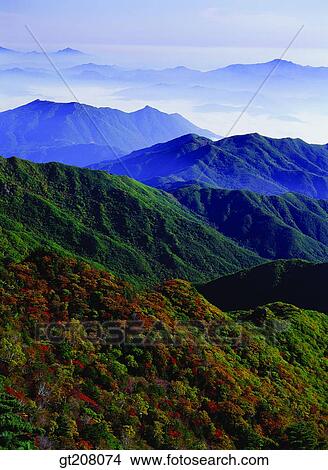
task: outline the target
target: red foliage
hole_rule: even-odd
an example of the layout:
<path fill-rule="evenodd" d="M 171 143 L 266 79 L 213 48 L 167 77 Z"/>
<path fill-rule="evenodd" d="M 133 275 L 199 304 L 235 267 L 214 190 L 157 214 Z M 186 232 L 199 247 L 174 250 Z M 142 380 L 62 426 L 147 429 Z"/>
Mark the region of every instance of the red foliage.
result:
<path fill-rule="evenodd" d="M 97 408 L 99 407 L 97 403 L 92 399 L 83 393 L 78 390 L 77 390 L 73 392 L 74 397 L 85 402 Z"/>
<path fill-rule="evenodd" d="M 223 435 L 223 433 L 221 429 L 217 428 L 215 432 L 215 436 L 217 439 L 221 439 Z"/>
<path fill-rule="evenodd" d="M 211 413 L 213 413 L 217 412 L 219 408 L 217 403 L 211 400 L 211 401 L 208 402 L 208 408 Z"/>
<path fill-rule="evenodd" d="M 130 416 L 132 417 L 137 416 L 137 413 L 135 409 L 134 408 L 130 408 L 129 413 Z"/>
<path fill-rule="evenodd" d="M 163 403 L 165 403 L 168 407 L 172 407 L 173 405 L 173 401 L 166 398 L 164 400 L 163 398 Z"/>
<path fill-rule="evenodd" d="M 77 360 L 74 360 L 72 361 L 74 365 L 78 366 L 80 369 L 84 369 L 85 367 L 83 363 L 81 361 Z"/>
<path fill-rule="evenodd" d="M 26 398 L 24 394 L 21 392 L 14 390 L 12 387 L 6 386 L 5 389 L 6 392 L 10 395 L 19 400 L 23 402 L 26 402 Z"/>
<path fill-rule="evenodd" d="M 177 438 L 181 436 L 181 433 L 178 431 L 171 429 L 169 429 L 168 434 L 169 436 L 173 438 Z"/>
<path fill-rule="evenodd" d="M 78 447 L 81 449 L 86 450 L 91 450 L 95 447 L 88 441 L 84 440 L 80 440 L 78 443 Z"/>
<path fill-rule="evenodd" d="M 31 306 L 27 308 L 28 313 L 32 314 L 40 312 L 39 311 L 39 307 L 37 306 Z"/>

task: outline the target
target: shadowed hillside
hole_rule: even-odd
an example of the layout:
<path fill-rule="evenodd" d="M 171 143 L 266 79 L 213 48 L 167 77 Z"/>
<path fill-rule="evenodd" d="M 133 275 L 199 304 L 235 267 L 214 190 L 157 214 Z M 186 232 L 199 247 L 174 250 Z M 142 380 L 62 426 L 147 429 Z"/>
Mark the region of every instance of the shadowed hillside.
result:
<path fill-rule="evenodd" d="M 309 308 L 320 311 L 328 312 L 327 282 L 328 276 L 328 264 L 314 264 L 298 260 L 278 261 L 268 263 L 252 269 L 243 271 L 234 275 L 223 277 L 199 287 L 199 291 L 211 302 L 223 309 L 229 310 L 236 309 L 245 309 L 272 302 L 281 301 L 291 303 L 304 308 Z"/>

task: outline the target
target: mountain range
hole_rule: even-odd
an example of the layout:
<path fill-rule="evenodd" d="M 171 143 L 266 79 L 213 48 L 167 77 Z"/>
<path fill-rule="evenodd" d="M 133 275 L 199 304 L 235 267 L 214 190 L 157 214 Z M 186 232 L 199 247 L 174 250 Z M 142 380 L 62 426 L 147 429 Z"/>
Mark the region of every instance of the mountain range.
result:
<path fill-rule="evenodd" d="M 14 156 L 26 158 L 37 162 L 58 161 L 64 163 L 84 166 L 105 159 L 115 158 L 128 152 L 160 142 L 166 141 L 190 132 L 196 132 L 214 138 L 215 134 L 199 128 L 178 114 L 166 114 L 148 106 L 135 112 L 129 113 L 109 108 L 98 108 L 73 102 L 69 103 L 59 103 L 36 100 L 26 105 L 0 113 L 0 154 L 7 157 Z"/>
<path fill-rule="evenodd" d="M 328 67 L 318 67 L 306 65 L 302 65 L 289 61 L 281 59 L 275 59 L 262 63 L 234 64 L 206 71 L 197 70 L 182 65 L 159 70 L 147 68 L 134 69 L 129 69 L 121 67 L 113 67 L 116 71 L 116 75 L 108 74 L 108 65 L 91 62 L 75 66 L 69 69 L 72 73 L 79 73 L 87 70 L 105 78 L 123 79 L 127 81 L 135 82 L 136 80 L 142 82 L 164 81 L 196 83 L 223 79 L 227 79 L 231 80 L 236 79 L 240 80 L 241 75 L 245 77 L 245 83 L 251 78 L 257 78 L 264 79 L 273 69 L 276 77 L 288 80 L 294 79 L 308 80 L 312 81 L 316 79 L 321 80 L 325 80 L 328 75 Z M 56 51 L 48 51 L 49 55 L 56 56 L 77 56 L 92 57 L 86 52 L 69 47 L 65 47 Z M 26 51 L 16 50 L 0 46 L 0 54 L 11 56 L 42 56 L 44 52 L 38 51 Z"/>
<path fill-rule="evenodd" d="M 67 166 L 56 163 L 37 164 L 15 158 L 0 158 L 0 234 L 1 258 L 21 260 L 34 250 L 43 247 L 93 262 L 138 285 L 151 285 L 165 279 L 178 277 L 198 282 L 205 281 L 261 263 L 265 260 L 221 234 L 181 206 L 171 195 L 143 185 L 126 177 L 114 176 L 101 172 Z"/>
<path fill-rule="evenodd" d="M 315 67 L 299 65 L 290 61 L 277 59 L 268 62 L 251 64 L 234 64 L 207 71 L 202 71 L 193 69 L 183 66 L 179 66 L 160 70 L 150 69 L 142 69 L 130 70 L 120 67 L 111 65 L 92 63 L 81 64 L 70 68 L 67 71 L 70 77 L 77 77 L 81 74 L 88 73 L 93 74 L 94 78 L 102 79 L 121 80 L 127 82 L 162 83 L 210 85 L 216 82 L 220 82 L 229 83 L 229 86 L 239 86 L 243 76 L 244 85 L 254 84 L 254 80 L 263 80 L 269 73 L 273 71 L 273 82 L 283 80 L 287 83 L 292 80 L 296 80 L 305 81 L 313 83 L 314 80 L 322 81 L 327 79 L 328 75 L 328 67 Z"/>
<path fill-rule="evenodd" d="M 247 189 L 262 194 L 282 194 L 286 192 L 295 192 L 311 197 L 322 199 L 328 199 L 328 145 L 308 144 L 300 139 L 274 139 L 256 134 L 252 134 L 228 137 L 215 142 L 209 139 L 195 135 L 187 135 L 163 144 L 158 144 L 146 149 L 136 151 L 115 162 L 102 162 L 91 167 L 122 175 L 126 174 L 140 181 L 159 188 L 168 188 L 174 184 L 195 182 L 217 188 L 234 189 Z"/>
<path fill-rule="evenodd" d="M 69 68 L 65 72 L 71 81 L 78 86 L 89 83 L 100 89 L 112 89 L 113 99 L 142 102 L 157 107 L 164 102 L 172 109 L 183 109 L 183 114 L 199 123 L 206 118 L 207 127 L 221 134 L 228 131 L 242 111 L 245 118 L 238 122 L 238 133 L 258 132 L 264 135 L 271 135 L 277 137 L 293 136 L 302 138 L 306 141 L 324 143 L 326 138 L 323 123 L 328 100 L 325 85 L 328 67 L 317 67 L 305 66 L 283 60 L 275 59 L 266 63 L 244 64 L 234 64 L 208 71 L 193 70 L 183 66 L 161 70 L 126 70 L 120 67 L 101 65 L 91 63 Z M 253 103 L 244 111 L 251 99 Z M 286 133 L 286 121 L 288 125 L 288 132 Z M 265 86 L 260 86 L 265 80 Z"/>
<path fill-rule="evenodd" d="M 255 134 L 236 136 L 216 141 L 189 132 L 181 137 L 133 152 L 116 161 L 106 161 L 85 169 L 58 163 L 37 163 L 14 157 L 0 158 L 0 427 L 0 449 L 226 449 L 327 449 L 327 381 L 326 367 L 328 303 L 325 292 L 328 269 L 328 146 L 310 145 L 299 139 L 274 139 Z M 134 113 L 69 103 L 37 102 L 0 114 L 0 141 L 4 148 L 19 148 L 36 161 L 60 158 L 78 165 L 88 165 L 91 159 L 116 158 L 123 149 L 161 138 L 193 125 L 178 115 L 167 115 L 149 107 Z"/>
<path fill-rule="evenodd" d="M 122 102 L 129 102 L 129 110 L 146 105 L 161 109 L 164 105 L 169 112 L 178 111 L 192 121 L 208 128 L 220 134 L 227 132 L 248 103 L 252 100 L 252 105 L 247 108 L 244 118 L 238 124 L 238 133 L 258 132 L 262 134 L 282 137 L 287 135 L 301 137 L 307 141 L 325 143 L 324 117 L 328 102 L 325 84 L 327 79 L 327 67 L 310 67 L 279 59 L 263 63 L 245 64 L 235 64 L 206 71 L 192 69 L 181 65 L 160 70 L 140 68 L 126 68 L 122 66 L 97 62 L 97 60 L 70 48 L 49 54 L 53 61 L 61 71 L 70 87 L 78 92 L 80 100 L 96 106 L 103 103 L 99 97 L 103 96 L 111 106 L 120 108 Z M 58 100 L 66 101 L 68 93 L 59 86 L 57 73 L 48 63 L 44 55 L 40 52 L 21 53 L 14 51 L 10 54 L 0 51 L 0 86 L 3 109 L 17 105 L 17 95 L 23 103 L 37 98 L 49 99 L 49 88 Z M 288 122 L 288 133 L 286 134 L 285 122 Z M 47 73 L 40 73 L 40 69 L 46 69 Z M 15 95 L 12 87 L 15 80 Z M 260 86 L 265 81 L 265 86 Z"/>
<path fill-rule="evenodd" d="M 40 55 L 40 56 L 44 55 L 43 52 L 35 51 L 19 51 L 17 50 L 0 47 L 0 54 L 3 55 L 14 56 L 15 58 L 18 56 L 35 56 Z M 65 48 L 60 50 L 49 52 L 50 55 L 55 56 L 88 56 L 84 52 L 68 47 Z"/>
<path fill-rule="evenodd" d="M 46 54 L 38 51 L 22 52 L 0 47 L 0 109 L 15 108 L 0 113 L 0 216 L 0 449 L 75 449 L 81 451 L 108 449 L 115 450 L 111 464 L 119 464 L 119 449 L 266 450 L 280 449 L 327 450 L 327 361 L 328 301 L 325 292 L 328 274 L 328 151 L 326 123 L 328 68 L 304 66 L 278 59 L 260 64 L 235 64 L 207 71 L 194 70 L 184 66 L 155 70 L 94 63 L 90 55 L 69 47 Z M 108 47 L 111 60 L 120 53 L 120 63 L 127 61 L 129 47 Z M 59 78 L 85 102 L 96 105 L 48 101 L 67 101 L 67 90 Z M 224 139 L 203 126 L 227 135 Z M 136 112 L 120 112 L 120 106 Z M 141 49 L 136 47 L 135 62 Z"/>

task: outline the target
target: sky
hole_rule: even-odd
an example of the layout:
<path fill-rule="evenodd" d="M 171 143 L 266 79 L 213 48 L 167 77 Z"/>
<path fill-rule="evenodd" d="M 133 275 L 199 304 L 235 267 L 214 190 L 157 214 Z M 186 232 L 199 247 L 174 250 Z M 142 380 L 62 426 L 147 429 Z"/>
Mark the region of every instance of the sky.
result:
<path fill-rule="evenodd" d="M 285 58 L 303 64 L 328 66 L 328 29 L 325 23 L 328 16 L 328 3 L 320 0 L 227 0 L 50 0 L 0 0 L 0 46 L 34 51 L 37 46 L 26 30 L 25 25 L 29 26 L 44 48 L 50 50 L 69 46 L 83 50 L 118 65 L 148 67 L 160 67 L 186 65 L 204 70 L 233 63 L 263 62 L 280 56 L 302 24 L 304 28 L 287 54 Z"/>

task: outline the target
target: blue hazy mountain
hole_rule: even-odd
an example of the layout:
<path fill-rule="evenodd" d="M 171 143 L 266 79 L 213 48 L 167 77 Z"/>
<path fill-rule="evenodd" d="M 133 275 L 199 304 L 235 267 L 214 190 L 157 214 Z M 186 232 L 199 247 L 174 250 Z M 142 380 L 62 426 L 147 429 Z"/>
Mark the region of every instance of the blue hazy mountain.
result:
<path fill-rule="evenodd" d="M 231 115 L 240 113 L 252 98 L 265 78 L 271 76 L 248 110 L 242 124 L 241 132 L 258 132 L 279 137 L 287 135 L 297 136 L 309 141 L 324 143 L 325 131 L 322 124 L 328 104 L 327 82 L 328 76 L 328 68 L 305 66 L 283 60 L 275 59 L 267 63 L 244 64 L 235 64 L 208 71 L 202 71 L 180 66 L 161 70 L 147 69 L 128 69 L 120 66 L 96 63 L 96 59 L 68 47 L 50 55 L 63 73 L 73 89 L 79 87 L 80 100 L 94 104 L 95 87 L 98 94 L 114 97 L 116 107 L 119 100 L 138 102 L 138 106 L 149 105 L 160 109 L 164 101 L 167 108 L 181 113 L 191 120 L 196 119 L 200 124 L 206 116 L 206 126 L 217 132 L 229 128 L 229 123 L 237 118 Z M 33 100 L 38 89 L 38 98 L 49 99 L 49 88 L 54 96 L 65 96 L 50 66 L 50 75 L 44 77 L 41 86 L 38 73 L 34 78 L 31 72 L 26 78 L 22 74 L 13 78 L 8 74 L 1 78 L 0 88 L 2 100 L 13 94 L 12 79 L 20 91 L 19 95 L 25 102 Z M 14 67 L 25 68 L 41 68 L 49 66 L 42 53 L 21 53 L 17 51 L 12 54 L 0 54 L 0 67 L 9 69 Z M 290 123 L 286 134 L 284 131 L 286 122 Z"/>
<path fill-rule="evenodd" d="M 0 54 L 17 54 L 18 52 L 19 51 L 15 51 L 15 50 L 2 47 L 0 47 Z"/>
<path fill-rule="evenodd" d="M 284 85 L 282 93 L 288 92 L 294 87 L 301 88 L 306 84 L 310 84 L 314 91 L 317 86 L 324 85 L 328 75 L 328 67 L 303 66 L 289 61 L 277 59 L 264 63 L 246 64 L 234 64 L 207 71 L 202 71 L 180 66 L 158 70 L 154 69 L 129 69 L 113 65 L 99 64 L 93 62 L 85 63 L 81 62 L 82 58 L 92 57 L 82 51 L 67 47 L 60 50 L 48 53 L 55 58 L 65 60 L 65 77 L 89 80 L 93 78 L 148 85 L 171 84 L 177 85 L 198 86 L 213 88 L 236 89 L 240 91 L 256 86 L 261 81 L 270 74 L 270 82 L 265 86 L 273 90 L 278 86 Z M 44 58 L 41 51 L 24 52 L 0 47 L 0 55 L 14 58 L 16 62 L 21 59 L 23 63 L 27 63 L 25 59 Z M 73 59 L 70 67 L 69 59 Z M 77 63 L 74 59 L 79 59 Z"/>
<path fill-rule="evenodd" d="M 54 72 L 53 68 L 49 63 L 43 51 L 39 49 L 27 51 L 16 50 L 3 47 L 0 47 L 0 68 L 11 68 L 15 67 L 22 68 L 28 68 L 32 69 L 47 68 L 50 72 Z M 47 51 L 47 54 L 61 71 L 62 70 L 77 65 L 89 60 L 93 57 L 82 51 L 68 47 L 55 51 Z M 26 90 L 32 89 L 36 86 L 33 80 L 33 76 L 31 73 L 29 80 L 26 82 L 23 76 L 20 83 L 19 81 L 17 86 L 22 87 L 25 83 Z M 43 85 L 50 85 L 45 76 Z M 26 93 L 26 100 L 30 99 L 31 94 Z"/>
<path fill-rule="evenodd" d="M 126 175 L 159 188 L 166 188 L 178 183 L 195 182 L 212 187 L 230 189 L 246 189 L 263 194 L 281 194 L 287 192 L 294 192 L 303 194 L 311 197 L 324 199 L 328 199 L 328 146 L 308 144 L 300 139 L 275 139 L 255 134 L 248 134 L 226 138 L 216 142 L 206 138 L 195 135 L 187 135 L 169 142 L 134 152 L 115 162 L 104 162 L 92 167 L 105 170 L 115 174 Z"/>
<path fill-rule="evenodd" d="M 325 131 L 323 124 L 328 104 L 327 82 L 328 78 L 328 67 L 315 67 L 298 64 L 284 60 L 275 59 L 265 63 L 243 64 L 235 64 L 208 71 L 193 70 L 186 67 L 178 67 L 161 70 L 127 70 L 119 67 L 90 63 L 68 68 L 64 72 L 72 83 L 91 85 L 106 90 L 110 87 L 113 97 L 118 100 L 136 101 L 158 107 L 163 101 L 189 117 L 196 116 L 199 123 L 206 117 L 206 124 L 219 133 L 222 129 L 228 129 L 249 102 L 265 80 L 265 85 L 247 110 L 241 125 L 240 132 L 257 132 L 278 137 L 292 136 L 319 143 L 325 142 Z M 285 122 L 290 123 L 285 132 Z"/>
<path fill-rule="evenodd" d="M 65 70 L 65 75 L 72 79 L 87 80 L 111 80 L 109 79 L 117 80 L 122 78 L 122 74 L 127 75 L 126 81 L 130 76 L 128 72 L 122 68 L 117 66 L 108 64 L 106 65 L 101 65 L 93 63 L 88 63 L 84 64 L 80 64 L 70 67 Z"/>
<path fill-rule="evenodd" d="M 316 79 L 323 80 L 328 77 L 328 67 L 320 67 L 304 66 L 285 60 L 275 59 L 269 62 L 252 64 L 235 64 L 209 71 L 201 71 L 182 66 L 160 70 L 144 69 L 129 70 L 111 65 L 104 65 L 93 63 L 83 64 L 68 68 L 66 72 L 72 76 L 77 76 L 86 71 L 91 72 L 110 79 L 121 80 L 133 82 L 170 83 L 177 83 L 204 84 L 216 81 L 235 79 L 244 84 L 251 79 L 264 79 L 268 74 L 273 72 L 273 77 L 286 80 L 297 79 Z"/>
<path fill-rule="evenodd" d="M 0 54 L 16 55 L 20 55 L 24 56 L 29 55 L 39 55 L 37 54 L 43 55 L 43 52 L 39 51 L 20 51 L 7 48 L 3 47 L 0 46 Z M 66 47 L 66 48 L 52 52 L 49 52 L 49 54 L 54 55 L 74 55 L 72 56 L 81 55 L 86 56 L 87 54 L 79 50 L 73 49 L 69 47 Z"/>
<path fill-rule="evenodd" d="M 207 71 L 195 70 L 182 66 L 160 70 L 144 69 L 128 69 L 115 65 L 97 64 L 95 59 L 67 48 L 51 56 L 72 88 L 77 90 L 82 101 L 95 105 L 99 104 L 99 95 L 110 96 L 114 106 L 120 107 L 120 101 L 130 102 L 131 109 L 148 105 L 161 109 L 164 102 L 166 109 L 177 111 L 192 121 L 203 123 L 212 130 L 220 133 L 228 130 L 253 97 L 264 79 L 270 75 L 269 79 L 245 114 L 238 131 L 242 133 L 258 132 L 262 134 L 278 137 L 292 136 L 319 143 L 326 142 L 324 122 L 328 105 L 328 94 L 327 90 L 328 68 L 305 66 L 291 62 L 277 59 L 266 63 L 244 64 L 236 64 Z M 54 71 L 40 53 L 21 53 L 17 52 L 12 54 L 0 53 L 0 98 L 7 108 L 16 105 L 18 95 L 23 103 L 37 98 L 49 99 L 49 93 L 65 101 L 66 95 Z M 28 67 L 28 73 L 4 71 L 17 68 L 26 70 Z M 40 77 L 39 69 L 48 67 L 48 73 Z"/>
<path fill-rule="evenodd" d="M 14 155 L 38 162 L 54 161 L 85 166 L 91 163 L 113 158 L 156 143 L 166 141 L 190 132 L 196 132 L 209 137 L 215 137 L 211 132 L 198 128 L 178 114 L 166 114 L 148 106 L 143 109 L 130 113 L 126 113 L 116 109 L 106 108 L 98 108 L 73 102 L 69 103 L 59 103 L 37 100 L 18 108 L 0 113 L 0 154 L 9 157 Z"/>
<path fill-rule="evenodd" d="M 84 55 L 82 56 L 88 55 L 83 52 L 79 50 L 73 49 L 69 47 L 62 49 L 55 52 L 54 54 L 59 55 L 71 56 Z"/>
<path fill-rule="evenodd" d="M 39 68 L 30 68 L 14 67 L 11 67 L 0 70 L 0 79 L 3 80 L 27 80 L 40 81 L 40 80 L 44 81 L 48 81 L 53 78 L 57 79 L 51 71 L 45 69 Z"/>
<path fill-rule="evenodd" d="M 323 67 L 303 66 L 287 60 L 274 59 L 274 60 L 264 63 L 248 64 L 233 64 L 226 67 L 216 69 L 205 73 L 206 77 L 217 78 L 220 76 L 225 76 L 229 77 L 236 76 L 255 76 L 263 78 L 272 72 L 277 76 L 282 77 L 289 78 L 314 78 L 325 79 L 328 75 L 328 67 Z"/>
<path fill-rule="evenodd" d="M 105 65 L 93 63 L 89 63 L 85 64 L 80 64 L 66 69 L 67 76 L 74 78 L 98 77 L 104 79 L 117 81 L 143 83 L 192 83 L 196 80 L 202 80 L 204 76 L 204 73 L 200 71 L 181 66 L 159 70 L 147 69 L 134 69 L 136 70 L 127 69 L 113 65 Z"/>

